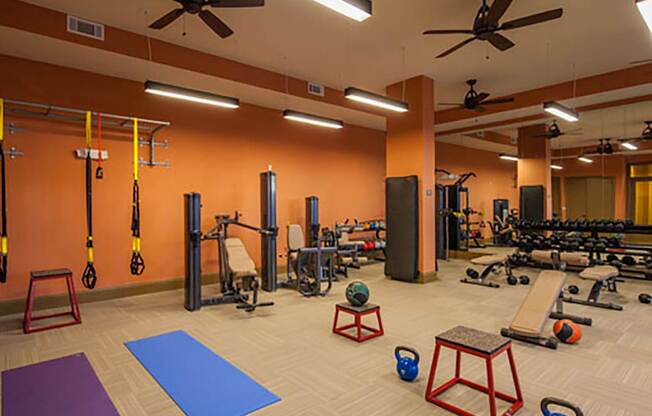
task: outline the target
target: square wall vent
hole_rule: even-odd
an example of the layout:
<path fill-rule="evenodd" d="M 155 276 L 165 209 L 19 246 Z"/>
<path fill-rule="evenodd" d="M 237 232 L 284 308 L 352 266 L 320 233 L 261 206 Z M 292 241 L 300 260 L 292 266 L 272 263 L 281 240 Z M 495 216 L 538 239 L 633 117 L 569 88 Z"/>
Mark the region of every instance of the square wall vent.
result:
<path fill-rule="evenodd" d="M 323 85 L 311 82 L 308 82 L 308 93 L 314 95 L 321 96 L 319 97 L 324 97 L 325 93 L 325 88 Z"/>
<path fill-rule="evenodd" d="M 104 39 L 104 25 L 74 16 L 70 15 L 67 15 L 67 32 L 74 33 L 83 36 L 103 41 Z"/>

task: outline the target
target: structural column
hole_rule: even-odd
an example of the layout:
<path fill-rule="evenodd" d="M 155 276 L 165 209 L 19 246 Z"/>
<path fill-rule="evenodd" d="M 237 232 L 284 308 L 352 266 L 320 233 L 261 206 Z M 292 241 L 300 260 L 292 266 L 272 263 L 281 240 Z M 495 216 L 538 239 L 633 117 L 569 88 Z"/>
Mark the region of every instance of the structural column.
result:
<path fill-rule="evenodd" d="M 406 101 L 409 105 L 409 112 L 392 114 L 387 117 L 386 164 L 387 177 L 417 175 L 419 180 L 419 267 L 420 281 L 432 280 L 435 275 L 435 203 L 434 198 L 435 176 L 434 103 L 434 83 L 432 79 L 424 76 L 418 76 L 402 82 L 388 86 L 386 91 L 388 96 Z"/>
<path fill-rule="evenodd" d="M 545 135 L 547 127 L 544 123 L 536 125 L 523 127 L 518 129 L 518 155 L 517 182 L 519 190 L 521 186 L 530 186 L 543 185 L 545 190 L 545 200 L 544 215 L 547 219 L 552 217 L 552 180 L 550 164 L 551 164 L 551 153 L 550 140 Z"/>

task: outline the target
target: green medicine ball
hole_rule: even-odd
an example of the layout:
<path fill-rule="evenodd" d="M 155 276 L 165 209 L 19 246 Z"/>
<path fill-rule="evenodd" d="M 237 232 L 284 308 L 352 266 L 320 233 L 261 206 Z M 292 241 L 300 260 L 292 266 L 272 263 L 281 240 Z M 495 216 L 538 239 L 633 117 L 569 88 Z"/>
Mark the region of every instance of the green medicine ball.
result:
<path fill-rule="evenodd" d="M 359 281 L 354 281 L 347 286 L 346 291 L 346 298 L 351 305 L 356 306 L 362 306 L 368 301 L 369 297 L 369 289 L 363 282 Z"/>

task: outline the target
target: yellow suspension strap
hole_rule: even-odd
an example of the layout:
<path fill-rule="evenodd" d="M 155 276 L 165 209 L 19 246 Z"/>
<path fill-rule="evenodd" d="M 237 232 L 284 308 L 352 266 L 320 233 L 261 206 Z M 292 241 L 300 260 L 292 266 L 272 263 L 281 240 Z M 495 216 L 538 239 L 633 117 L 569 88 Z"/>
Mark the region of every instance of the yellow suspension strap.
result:
<path fill-rule="evenodd" d="M 82 275 L 82 282 L 85 288 L 92 289 L 96 286 L 97 277 L 96 270 L 94 266 L 93 238 L 92 203 L 92 161 L 91 157 L 92 143 L 92 113 L 87 111 L 86 115 L 85 138 L 86 149 L 85 168 L 86 205 L 87 233 L 86 250 L 87 248 L 87 264 Z"/>
<path fill-rule="evenodd" d="M 140 204 L 138 178 L 139 160 L 138 152 L 139 146 L 138 119 L 134 118 L 133 123 L 133 169 L 134 175 L 132 199 L 132 222 L 131 226 L 132 236 L 132 255 L 130 269 L 132 275 L 140 275 L 144 272 L 145 264 L 140 252 L 141 247 L 140 224 Z"/>
<path fill-rule="evenodd" d="M 6 184 L 5 157 L 3 146 L 4 140 L 4 100 L 0 98 L 0 167 L 2 176 L 1 183 L 1 221 L 2 227 L 0 245 L 1 264 L 0 265 L 0 283 L 5 283 L 7 279 L 7 256 L 8 252 L 7 229 Z"/>

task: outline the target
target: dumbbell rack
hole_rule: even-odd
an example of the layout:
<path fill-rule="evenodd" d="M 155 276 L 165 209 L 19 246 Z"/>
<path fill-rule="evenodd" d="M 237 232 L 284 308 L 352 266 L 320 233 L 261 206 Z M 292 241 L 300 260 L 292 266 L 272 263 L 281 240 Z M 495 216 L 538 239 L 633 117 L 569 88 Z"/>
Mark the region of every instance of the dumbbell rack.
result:
<path fill-rule="evenodd" d="M 386 231 L 385 220 L 366 220 L 368 221 L 357 222 L 354 224 L 336 224 L 335 229 L 336 235 L 339 236 L 345 232 L 349 234 L 360 233 L 366 233 L 375 232 L 374 240 L 364 240 L 375 243 L 373 249 L 363 249 L 359 251 L 366 255 L 372 254 L 372 256 L 366 256 L 374 261 L 385 261 L 386 258 L 385 253 L 385 239 L 379 234 Z M 376 224 L 375 228 L 371 228 L 371 224 Z"/>
<path fill-rule="evenodd" d="M 527 252 L 537 249 L 553 249 L 561 251 L 588 252 L 591 260 L 601 261 L 603 255 L 607 256 L 611 254 L 636 257 L 642 257 L 645 263 L 636 265 L 627 265 L 621 269 L 621 276 L 634 279 L 652 280 L 652 245 L 642 244 L 627 244 L 614 237 L 604 237 L 604 234 L 652 234 L 652 226 L 635 224 L 630 221 L 588 221 L 584 220 L 563 222 L 558 220 L 530 221 L 515 221 L 514 228 L 519 232 L 514 244 Z M 554 236 L 545 236 L 543 232 L 576 232 L 581 234 L 569 241 L 564 241 L 564 237 Z M 589 236 L 581 236 L 587 232 Z"/>

